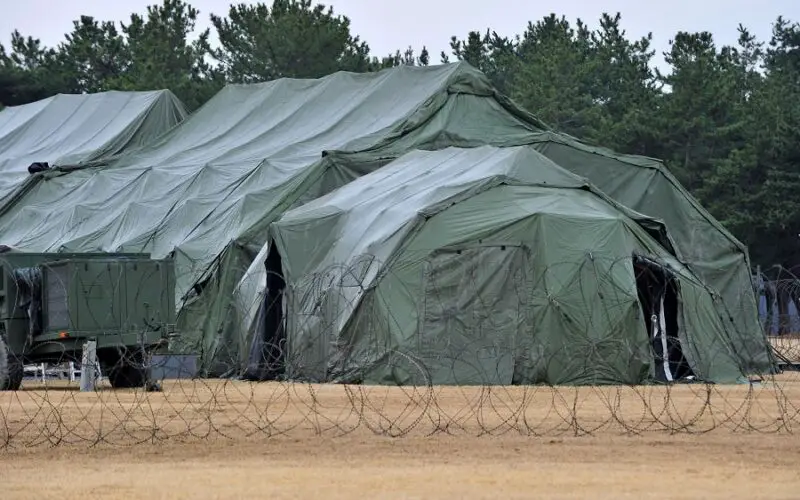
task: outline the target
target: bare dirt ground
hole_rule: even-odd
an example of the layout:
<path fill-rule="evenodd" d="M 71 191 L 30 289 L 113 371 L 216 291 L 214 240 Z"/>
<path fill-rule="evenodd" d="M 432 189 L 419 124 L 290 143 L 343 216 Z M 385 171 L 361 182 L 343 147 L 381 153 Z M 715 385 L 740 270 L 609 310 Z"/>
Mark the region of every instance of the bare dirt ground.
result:
<path fill-rule="evenodd" d="M 0 448 L 0 496 L 3 500 L 22 498 L 196 499 L 215 498 L 648 498 L 800 498 L 800 374 L 794 372 L 756 385 L 613 388 L 440 388 L 409 390 L 387 388 L 209 381 L 184 381 L 167 384 L 161 394 L 105 390 L 86 394 L 53 382 L 46 389 L 32 384 L 17 393 L 0 394 Z"/>
<path fill-rule="evenodd" d="M 0 457 L 4 499 L 81 498 L 125 499 L 300 498 L 613 498 L 796 499 L 800 494 L 800 481 L 797 467 L 800 460 L 796 438 L 706 435 L 695 437 L 602 437 L 560 439 L 505 437 L 364 438 L 360 437 L 290 439 L 280 438 L 267 442 L 224 443 L 219 441 L 187 445 L 141 446 L 126 450 L 95 450 L 85 454 L 66 449 Z"/>

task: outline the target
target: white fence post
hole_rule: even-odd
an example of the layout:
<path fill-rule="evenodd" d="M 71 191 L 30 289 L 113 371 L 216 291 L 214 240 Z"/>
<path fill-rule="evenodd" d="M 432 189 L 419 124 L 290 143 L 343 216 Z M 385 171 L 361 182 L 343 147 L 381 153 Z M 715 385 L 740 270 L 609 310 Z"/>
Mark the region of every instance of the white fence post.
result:
<path fill-rule="evenodd" d="M 80 387 L 80 392 L 90 392 L 95 390 L 96 380 L 97 353 L 96 350 L 96 341 L 90 340 L 83 345 L 83 348 L 81 364 Z"/>

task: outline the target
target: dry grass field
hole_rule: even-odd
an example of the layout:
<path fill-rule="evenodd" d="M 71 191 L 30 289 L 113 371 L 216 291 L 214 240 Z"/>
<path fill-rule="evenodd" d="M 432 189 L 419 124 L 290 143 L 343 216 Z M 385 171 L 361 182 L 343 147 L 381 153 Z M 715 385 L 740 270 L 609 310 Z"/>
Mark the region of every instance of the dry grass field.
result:
<path fill-rule="evenodd" d="M 0 444 L 9 443 L 0 453 L 0 499 L 89 498 L 120 499 L 307 498 L 800 498 L 800 373 L 788 374 L 756 385 L 614 388 L 431 388 L 409 389 L 211 381 L 184 381 L 165 384 L 163 392 L 151 393 L 103 390 L 86 394 L 53 382 L 46 388 L 32 384 L 17 393 L 0 394 Z"/>
<path fill-rule="evenodd" d="M 799 453 L 796 437 L 712 435 L 697 436 L 602 437 L 552 439 L 511 436 L 474 438 L 470 437 L 392 438 L 353 436 L 331 439 L 309 436 L 304 439 L 277 438 L 269 441 L 210 442 L 184 445 L 143 446 L 120 450 L 99 449 L 86 453 L 64 448 L 48 452 L 39 451 L 0 457 L 4 499 L 94 498 L 115 499 L 323 498 L 328 499 L 376 498 L 610 498 L 795 499 L 800 496 Z"/>

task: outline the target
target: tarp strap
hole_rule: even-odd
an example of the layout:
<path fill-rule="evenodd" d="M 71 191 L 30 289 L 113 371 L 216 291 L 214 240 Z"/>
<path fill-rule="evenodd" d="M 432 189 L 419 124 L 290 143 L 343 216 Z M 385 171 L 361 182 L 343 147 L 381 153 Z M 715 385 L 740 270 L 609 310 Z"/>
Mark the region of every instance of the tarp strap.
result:
<path fill-rule="evenodd" d="M 663 293 L 660 299 L 658 315 L 659 321 L 658 328 L 654 328 L 654 331 L 659 335 L 663 353 L 662 360 L 664 372 L 666 379 L 671 382 L 675 380 L 670 368 L 669 351 L 667 339 L 666 322 L 664 300 L 665 302 L 665 296 Z"/>

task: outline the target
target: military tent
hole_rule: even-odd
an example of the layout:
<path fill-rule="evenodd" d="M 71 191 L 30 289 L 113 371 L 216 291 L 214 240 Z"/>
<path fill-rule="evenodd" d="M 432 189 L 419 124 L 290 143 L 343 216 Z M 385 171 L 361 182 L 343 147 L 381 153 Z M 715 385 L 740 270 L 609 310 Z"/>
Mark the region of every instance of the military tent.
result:
<path fill-rule="evenodd" d="M 114 91 L 91 94 L 61 94 L 29 104 L 4 108 L 0 113 L 0 206 L 21 188 L 30 173 L 49 167 L 75 167 L 103 162 L 109 158 L 149 143 L 184 119 L 186 115 L 185 107 L 170 91 L 124 92 Z"/>
<path fill-rule="evenodd" d="M 316 381 L 416 384 L 502 384 L 521 383 L 580 384 L 638 383 L 650 380 L 704 379 L 719 382 L 734 382 L 744 374 L 708 287 L 670 252 L 672 245 L 664 225 L 616 203 L 580 177 L 566 171 L 530 147 L 503 148 L 479 147 L 410 152 L 383 168 L 285 214 L 271 229 L 286 285 L 285 362 L 288 378 Z"/>

